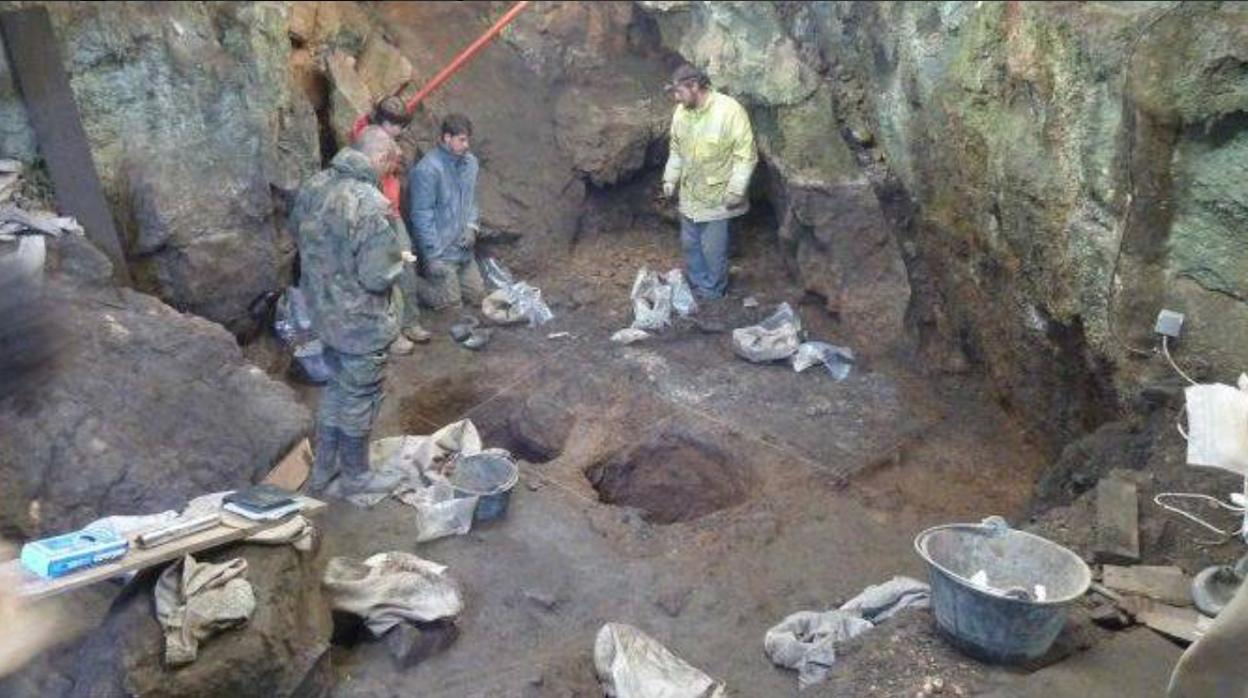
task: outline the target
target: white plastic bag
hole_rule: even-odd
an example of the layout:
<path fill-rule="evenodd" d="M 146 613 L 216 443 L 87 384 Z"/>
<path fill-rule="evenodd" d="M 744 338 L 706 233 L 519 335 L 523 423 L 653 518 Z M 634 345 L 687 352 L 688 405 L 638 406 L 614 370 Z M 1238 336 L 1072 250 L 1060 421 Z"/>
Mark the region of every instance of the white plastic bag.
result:
<path fill-rule="evenodd" d="M 1187 462 L 1191 465 L 1219 467 L 1248 477 L 1248 393 L 1230 386 L 1221 384 L 1194 385 L 1185 389 L 1188 429 Z"/>
<path fill-rule="evenodd" d="M 483 268 L 486 279 L 497 288 L 504 292 L 507 303 L 510 307 L 509 314 L 514 313 L 528 320 L 530 327 L 540 326 L 554 318 L 553 312 L 543 300 L 539 289 L 523 281 L 515 280 L 514 275 L 492 256 L 484 261 Z M 483 313 L 487 312 L 483 303 Z"/>
<path fill-rule="evenodd" d="M 801 343 L 801 325 L 800 318 L 788 303 L 782 303 L 772 315 L 757 325 L 735 329 L 732 334 L 733 352 L 749 361 L 759 363 L 774 361 L 790 357 L 796 352 Z"/>
<path fill-rule="evenodd" d="M 836 381 L 842 381 L 849 375 L 854 359 L 853 350 L 823 342 L 812 341 L 802 343 L 791 358 L 794 370 L 799 373 L 814 365 L 823 364 Z"/>
<path fill-rule="evenodd" d="M 661 330 L 670 324 L 672 308 L 673 289 L 655 272 L 643 267 L 638 273 L 630 294 L 634 312 L 634 319 L 631 328 L 650 331 Z"/>

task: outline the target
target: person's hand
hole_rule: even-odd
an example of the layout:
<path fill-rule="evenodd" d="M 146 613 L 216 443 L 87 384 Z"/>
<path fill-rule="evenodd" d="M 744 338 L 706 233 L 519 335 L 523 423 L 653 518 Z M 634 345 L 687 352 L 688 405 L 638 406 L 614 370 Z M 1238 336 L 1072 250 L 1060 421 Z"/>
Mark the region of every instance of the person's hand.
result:
<path fill-rule="evenodd" d="M 745 195 L 729 192 L 726 196 L 724 202 L 726 208 L 730 210 L 744 207 L 746 203 Z"/>
<path fill-rule="evenodd" d="M 474 247 L 479 235 L 479 225 L 469 225 L 466 229 L 463 238 L 463 246 L 468 249 Z"/>
<path fill-rule="evenodd" d="M 676 182 L 668 182 L 664 181 L 662 185 L 661 196 L 664 199 L 670 199 L 674 197 L 676 189 Z"/>
<path fill-rule="evenodd" d="M 401 258 L 404 263 L 415 264 L 418 260 L 417 256 L 413 253 L 409 251 L 405 250 L 401 252 Z"/>

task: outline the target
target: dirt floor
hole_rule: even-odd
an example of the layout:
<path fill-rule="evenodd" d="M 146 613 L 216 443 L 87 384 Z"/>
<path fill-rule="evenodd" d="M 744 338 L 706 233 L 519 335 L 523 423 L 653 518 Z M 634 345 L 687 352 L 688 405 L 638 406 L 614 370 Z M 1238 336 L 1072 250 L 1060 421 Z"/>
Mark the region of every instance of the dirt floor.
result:
<path fill-rule="evenodd" d="M 480 354 L 459 348 L 446 335 L 455 313 L 427 319 L 434 342 L 394 361 L 377 436 L 429 432 L 459 418 L 473 419 L 489 446 L 502 446 L 547 462 L 525 461 L 508 516 L 463 536 L 416 546 L 411 510 L 391 501 L 365 511 L 337 504 L 323 520 L 328 554 L 360 556 L 391 549 L 408 550 L 449 566 L 465 590 L 467 606 L 455 645 L 409 670 L 399 671 L 376 644 L 336 652 L 340 696 L 597 696 L 591 652 L 595 632 L 609 620 L 636 625 L 743 696 L 795 695 L 796 674 L 772 667 L 761 650 L 764 632 L 792 611 L 828 608 L 893 575 L 924 576 L 912 537 L 926 526 L 999 514 L 1016 519 L 1024 513 L 1043 460 L 972 378 L 936 382 L 913 371 L 903 357 L 876 356 L 839 384 L 819 368 L 797 375 L 786 365 L 752 365 L 733 355 L 726 329 L 761 320 L 779 301 L 802 302 L 802 294 L 790 285 L 763 217 L 737 235 L 730 297 L 702 307 L 698 324 L 684 322 L 645 342 L 622 348 L 607 338 L 632 320 L 627 291 L 639 266 L 666 270 L 680 264 L 676 230 L 670 223 L 580 240 L 569 260 L 555 265 L 513 263 L 516 272 L 542 288 L 557 317 L 547 326 L 501 328 Z M 935 634 L 929 612 L 910 613 L 854 643 L 828 683 L 803 695 L 914 696 L 938 679 L 949 695 L 972 694 L 1011 682 L 1022 674 L 983 666 L 950 650 Z M 799 307 L 810 337 L 837 342 L 837 324 L 813 302 Z M 1067 654 L 1089 643 L 1075 628 L 1054 652 Z M 761 301 L 753 310 L 741 306 L 746 295 Z"/>

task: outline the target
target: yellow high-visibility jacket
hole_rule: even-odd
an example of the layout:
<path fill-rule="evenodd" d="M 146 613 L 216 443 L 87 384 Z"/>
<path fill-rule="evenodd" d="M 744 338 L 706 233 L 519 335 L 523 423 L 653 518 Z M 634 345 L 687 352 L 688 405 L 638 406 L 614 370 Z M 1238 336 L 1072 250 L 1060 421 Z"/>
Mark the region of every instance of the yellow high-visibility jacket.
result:
<path fill-rule="evenodd" d="M 743 107 L 732 97 L 712 91 L 699 109 L 688 109 L 681 105 L 675 107 L 670 134 L 670 152 L 662 180 L 676 186 L 679 191 L 679 207 L 681 214 L 695 222 L 724 219 L 744 214 L 749 204 L 729 210 L 725 205 L 725 198 L 730 193 L 744 197 L 757 160 L 754 138 L 748 116 Z"/>

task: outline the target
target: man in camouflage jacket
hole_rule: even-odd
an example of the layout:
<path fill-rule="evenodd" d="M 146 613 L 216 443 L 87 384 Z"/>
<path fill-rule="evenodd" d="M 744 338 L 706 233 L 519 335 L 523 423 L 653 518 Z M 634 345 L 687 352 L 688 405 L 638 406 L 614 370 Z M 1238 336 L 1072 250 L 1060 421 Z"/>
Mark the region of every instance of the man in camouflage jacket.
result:
<path fill-rule="evenodd" d="M 317 445 L 310 490 L 322 490 L 339 474 L 339 459 L 345 476 L 340 484 L 344 494 L 358 493 L 379 485 L 369 473 L 368 454 L 369 434 L 383 396 L 382 387 L 389 346 L 398 336 L 401 312 L 399 295 L 392 291 L 406 261 L 412 260 L 407 236 L 389 210 L 391 206 L 379 188 L 379 177 L 392 169 L 399 153 L 396 144 L 380 127 L 368 127 L 352 147 L 341 150 L 333 159 L 329 168 L 310 178 L 298 195 L 291 219 L 299 247 L 302 275 L 300 284 L 307 298 L 314 328 L 325 346 L 325 357 L 336 373 L 322 392 L 317 419 Z"/>

